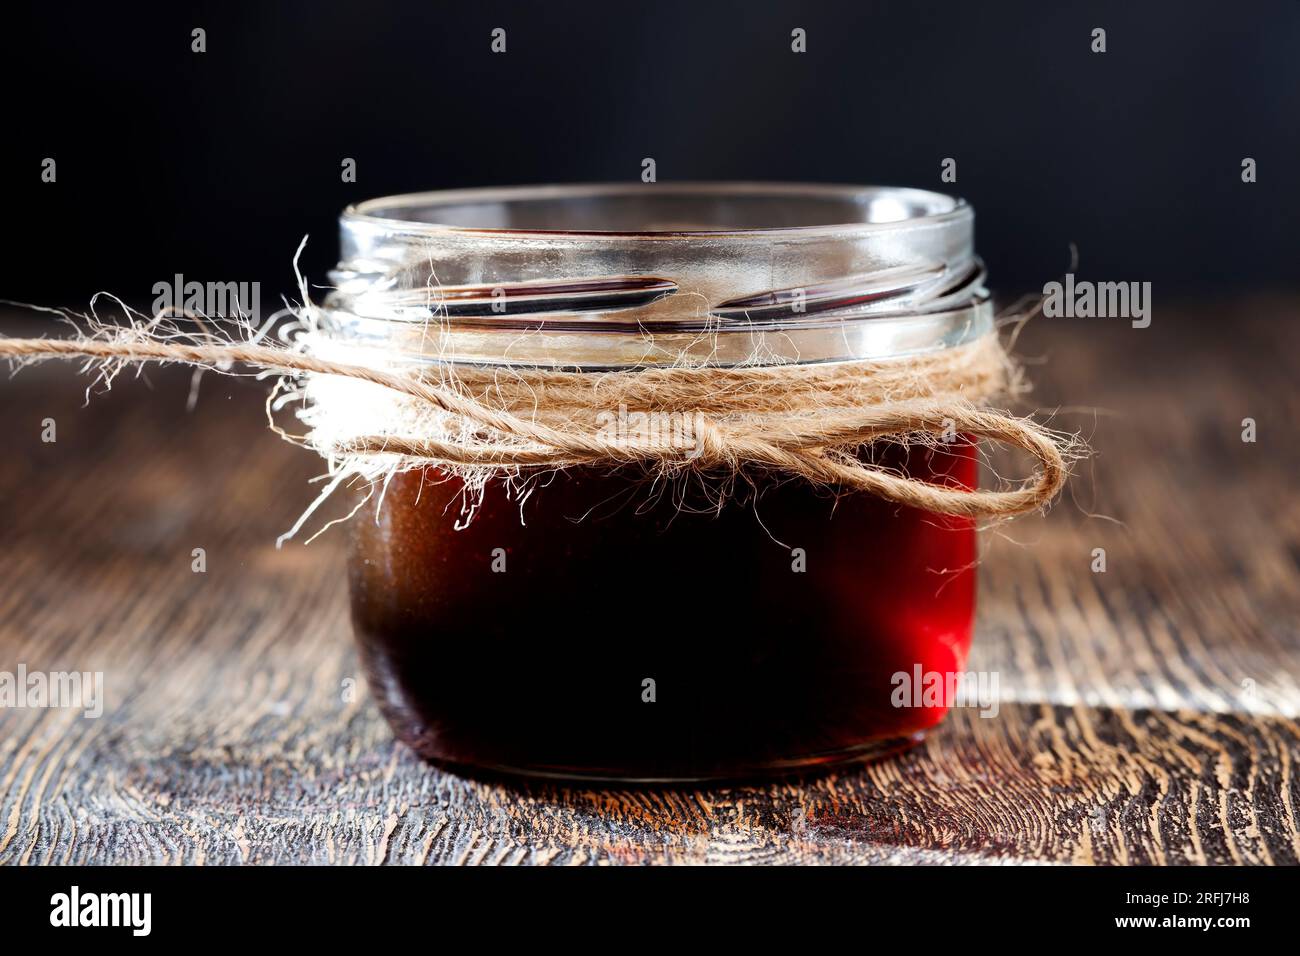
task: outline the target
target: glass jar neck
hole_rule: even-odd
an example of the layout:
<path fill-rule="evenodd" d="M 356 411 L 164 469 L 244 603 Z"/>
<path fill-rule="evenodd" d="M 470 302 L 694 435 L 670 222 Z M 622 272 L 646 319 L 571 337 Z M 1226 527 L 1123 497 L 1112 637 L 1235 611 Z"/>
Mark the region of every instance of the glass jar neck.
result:
<path fill-rule="evenodd" d="M 920 190 L 855 187 L 701 183 L 677 185 L 642 184 L 451 191 L 373 200 L 348 209 L 341 218 L 342 257 L 323 311 L 325 332 L 390 351 L 403 361 L 441 361 L 603 369 L 687 363 L 721 365 L 882 359 L 963 344 L 989 333 L 993 321 L 982 267 L 973 250 L 973 211 L 961 200 Z"/>

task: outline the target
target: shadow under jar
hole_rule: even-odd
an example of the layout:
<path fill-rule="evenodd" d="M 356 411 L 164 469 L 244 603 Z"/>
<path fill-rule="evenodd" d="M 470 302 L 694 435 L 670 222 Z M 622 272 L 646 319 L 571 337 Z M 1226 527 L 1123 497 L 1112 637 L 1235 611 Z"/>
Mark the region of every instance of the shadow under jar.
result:
<path fill-rule="evenodd" d="M 638 470 L 582 467 L 547 473 L 523 502 L 494 478 L 469 516 L 462 482 L 433 468 L 402 472 L 350 522 L 349 570 L 354 628 L 370 686 L 395 733 L 426 759 L 470 769 L 574 778 L 673 781 L 762 776 L 883 755 L 914 743 L 944 716 L 944 706 L 916 706 L 899 682 L 964 669 L 974 613 L 976 541 L 974 523 L 764 474 L 742 476 L 742 493 L 713 508 L 708 477 L 665 488 Z M 680 363 L 724 365 L 885 359 L 962 346 L 994 332 L 968 205 L 946 196 L 908 189 L 746 184 L 636 185 L 455 191 L 380 199 L 349 208 L 342 217 L 343 257 L 323 313 L 328 334 L 388 351 L 395 362 L 554 368 L 596 374 Z M 973 445 L 960 438 L 935 447 L 890 445 L 863 453 L 921 480 L 971 489 L 977 478 Z"/>

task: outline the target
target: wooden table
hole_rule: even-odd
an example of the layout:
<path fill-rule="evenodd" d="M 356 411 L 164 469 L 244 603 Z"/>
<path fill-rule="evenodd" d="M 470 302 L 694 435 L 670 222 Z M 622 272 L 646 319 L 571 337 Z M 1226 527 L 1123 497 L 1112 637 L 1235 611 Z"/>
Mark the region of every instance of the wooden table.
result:
<path fill-rule="evenodd" d="M 1020 339 L 1020 352 L 1037 359 L 1035 404 L 1064 407 L 1056 422 L 1083 432 L 1095 451 L 1051 516 L 1018 521 L 986 537 L 974 669 L 999 671 L 1004 701 L 995 720 L 959 710 L 917 750 L 880 763 L 800 782 L 693 789 L 599 789 L 473 781 L 427 766 L 394 742 L 365 690 L 350 639 L 339 533 L 276 550 L 273 542 L 310 500 L 319 462 L 264 429 L 259 385 L 207 376 L 194 412 L 185 412 L 189 373 L 154 370 L 82 405 L 84 384 L 66 364 L 29 369 L 0 385 L 0 669 L 104 671 L 107 708 L 99 720 L 65 709 L 0 709 L 0 862 L 235 862 L 494 863 L 874 862 L 1293 863 L 1300 859 L 1300 585 L 1300 524 L 1296 299 L 1265 298 L 1163 308 L 1145 331 L 1118 320 L 1037 320 Z M 1245 417 L 1257 421 L 1258 441 L 1240 440 Z M 56 420 L 56 442 L 41 442 L 43 419 Z M 1106 549 L 1106 572 L 1092 572 L 1094 548 Z M 205 549 L 206 573 L 192 571 L 193 548 Z M 29 334 L 32 325 L 7 323 L 5 332 Z"/>

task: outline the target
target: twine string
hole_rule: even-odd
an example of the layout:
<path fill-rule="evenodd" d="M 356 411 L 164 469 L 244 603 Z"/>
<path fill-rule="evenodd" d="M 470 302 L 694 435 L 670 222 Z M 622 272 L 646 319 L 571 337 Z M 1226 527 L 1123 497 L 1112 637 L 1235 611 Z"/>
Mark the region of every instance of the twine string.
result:
<path fill-rule="evenodd" d="M 292 377 L 335 376 L 370 383 L 460 423 L 459 434 L 425 427 L 410 434 L 383 432 L 383 426 L 323 446 L 308 437 L 304 442 L 326 456 L 394 456 L 407 466 L 423 464 L 491 472 L 523 468 L 565 468 L 583 465 L 632 465 L 667 470 L 736 471 L 747 465 L 801 477 L 812 483 L 856 491 L 937 514 L 982 519 L 1003 519 L 1044 508 L 1067 480 L 1066 441 L 1034 421 L 976 405 L 1006 388 L 1015 371 L 995 335 L 955 349 L 892 361 L 737 367 L 670 367 L 599 374 L 528 368 L 497 369 L 469 368 L 437 380 L 277 346 L 150 339 L 146 336 L 119 340 L 80 337 L 65 339 L 0 338 L 0 358 L 21 361 L 78 357 L 101 362 L 176 362 L 204 368 L 226 368 L 236 363 Z M 950 436 L 957 433 L 1020 449 L 1037 460 L 1034 474 L 1010 490 L 971 490 L 924 481 L 862 461 L 856 450 L 877 440 Z M 593 410 L 619 407 L 695 414 L 690 446 L 639 436 L 610 436 L 588 424 Z"/>

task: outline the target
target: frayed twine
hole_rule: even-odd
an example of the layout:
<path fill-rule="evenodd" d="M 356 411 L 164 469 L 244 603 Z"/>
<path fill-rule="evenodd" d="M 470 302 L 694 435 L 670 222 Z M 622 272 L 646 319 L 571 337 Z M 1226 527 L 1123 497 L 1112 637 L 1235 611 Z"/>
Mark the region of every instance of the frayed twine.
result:
<path fill-rule="evenodd" d="M 766 471 L 845 491 L 857 491 L 935 514 L 998 521 L 1045 508 L 1063 488 L 1078 443 L 1033 421 L 983 407 L 994 396 L 1020 391 L 1022 377 L 995 334 L 964 346 L 892 360 L 729 367 L 669 367 L 596 373 L 525 367 L 477 367 L 433 362 L 416 371 L 395 366 L 383 350 L 364 348 L 323 335 L 302 281 L 303 306 L 289 309 L 300 321 L 283 345 L 265 344 L 267 328 L 236 321 L 242 339 L 200 323 L 200 332 L 184 331 L 168 316 L 139 317 L 123 327 L 83 318 L 76 335 L 66 339 L 0 339 L 0 356 L 19 364 L 53 358 L 79 358 L 106 384 L 125 367 L 145 362 L 178 363 L 226 373 L 239 364 L 279 377 L 267 402 L 270 425 L 284 439 L 314 449 L 328 462 L 329 480 L 324 491 L 277 544 L 295 535 L 320 505 L 346 480 L 358 477 L 371 484 L 371 496 L 396 472 L 431 466 L 462 479 L 479 496 L 490 478 L 518 480 L 523 476 L 579 466 L 637 467 L 656 477 L 696 475 L 730 478 L 745 470 Z M 863 460 L 862 450 L 878 441 L 948 443 L 960 434 L 1020 449 L 1037 460 L 1035 472 L 1018 486 L 1001 490 L 969 490 L 922 481 Z M 277 426 L 272 413 L 294 401 L 309 431 L 294 436 Z M 676 416 L 690 427 L 665 434 L 647 426 L 658 416 Z M 619 428 L 609 427 L 613 411 L 619 414 Z"/>

